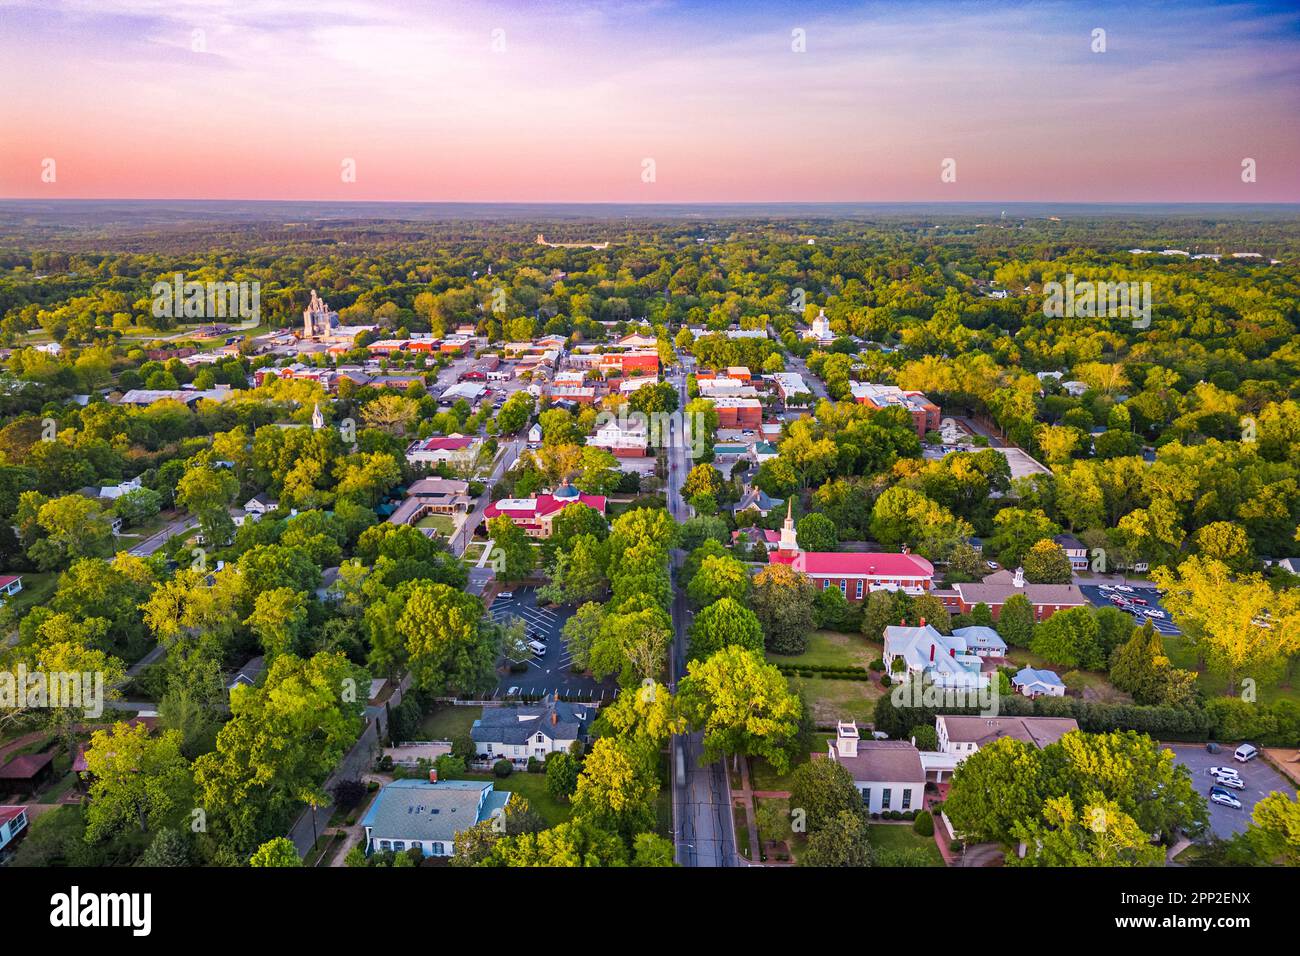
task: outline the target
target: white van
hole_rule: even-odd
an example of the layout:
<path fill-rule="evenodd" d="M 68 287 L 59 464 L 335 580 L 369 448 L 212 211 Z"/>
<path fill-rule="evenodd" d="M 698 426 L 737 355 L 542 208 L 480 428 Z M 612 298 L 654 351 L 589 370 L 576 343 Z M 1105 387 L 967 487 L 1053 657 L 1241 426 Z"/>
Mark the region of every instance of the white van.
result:
<path fill-rule="evenodd" d="M 1256 747 L 1247 743 L 1239 746 L 1234 753 L 1234 758 L 1240 762 L 1248 762 L 1258 756 L 1258 751 Z"/>
<path fill-rule="evenodd" d="M 527 646 L 538 656 L 544 656 L 547 651 L 547 646 L 539 641 L 535 640 L 529 641 Z"/>

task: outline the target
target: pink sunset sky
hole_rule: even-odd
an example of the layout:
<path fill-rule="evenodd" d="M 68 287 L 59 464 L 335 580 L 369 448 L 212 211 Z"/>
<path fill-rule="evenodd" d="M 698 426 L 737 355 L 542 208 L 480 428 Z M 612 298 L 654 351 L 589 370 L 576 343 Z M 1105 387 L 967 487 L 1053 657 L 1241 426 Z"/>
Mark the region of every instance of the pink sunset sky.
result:
<path fill-rule="evenodd" d="M 1278 3 L 885 3 L 481 2 L 330 0 L 0 0 L 0 197 L 629 202 L 1022 200 L 1251 203 L 1300 202 L 1300 7 Z M 941 162 L 956 159 L 957 182 L 940 182 Z M 1257 182 L 1242 183 L 1241 163 L 1256 159 Z M 1106 30 L 1106 53 L 1091 52 L 1093 29 Z M 795 29 L 805 31 L 806 53 L 791 50 Z M 345 159 L 355 160 L 356 182 L 342 181 Z M 655 161 L 654 182 L 641 180 L 645 159 Z M 54 182 L 41 178 L 46 159 L 54 160 Z"/>

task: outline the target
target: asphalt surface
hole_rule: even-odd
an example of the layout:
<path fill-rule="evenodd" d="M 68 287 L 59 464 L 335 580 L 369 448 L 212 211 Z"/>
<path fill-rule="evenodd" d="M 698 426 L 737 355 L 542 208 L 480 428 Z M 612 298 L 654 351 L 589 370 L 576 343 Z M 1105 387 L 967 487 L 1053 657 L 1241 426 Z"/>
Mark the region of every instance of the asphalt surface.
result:
<path fill-rule="evenodd" d="M 563 625 L 573 613 L 573 608 L 562 607 L 551 609 L 538 607 L 535 590 L 532 586 L 513 589 L 509 598 L 499 595 L 493 602 L 490 613 L 495 620 L 506 620 L 516 617 L 523 619 L 531 637 L 546 645 L 546 654 L 542 656 L 531 655 L 527 661 L 528 671 L 519 673 L 507 673 L 502 677 L 492 698 L 501 699 L 506 697 L 511 687 L 518 687 L 520 696 L 539 697 L 546 694 L 557 694 L 564 697 L 598 701 L 615 696 L 615 685 L 611 680 L 597 681 L 588 676 L 573 674 L 571 668 L 572 659 L 561 633 Z"/>
<path fill-rule="evenodd" d="M 1232 758 L 1237 743 L 1224 743 L 1219 754 L 1208 753 L 1204 745 L 1190 744 L 1164 744 L 1176 755 L 1176 761 L 1190 770 L 1195 789 L 1209 801 L 1209 789 L 1217 782 L 1206 772 L 1211 766 L 1233 767 L 1247 786 L 1241 790 L 1226 788 L 1243 804 L 1240 810 L 1208 802 L 1210 827 L 1215 835 L 1226 838 L 1245 831 L 1250 822 L 1252 812 L 1256 803 L 1272 792 L 1281 791 L 1296 799 L 1296 789 L 1260 756 L 1244 764 Z"/>
<path fill-rule="evenodd" d="M 1098 585 L 1080 584 L 1079 588 L 1092 604 L 1098 607 L 1112 606 L 1108 595 L 1115 594 L 1130 598 L 1140 598 L 1146 601 L 1149 608 L 1163 611 L 1166 617 L 1150 619 L 1155 630 L 1162 635 L 1173 636 L 1181 634 L 1181 630 L 1174 624 L 1167 610 L 1159 604 L 1160 593 L 1156 588 L 1131 585 L 1133 592 L 1111 591 L 1103 591 Z M 1132 615 L 1136 624 L 1144 623 L 1148 618 L 1140 613 Z"/>
<path fill-rule="evenodd" d="M 702 765 L 702 733 L 675 735 L 672 741 L 671 762 L 674 832 L 677 862 L 684 866 L 724 867 L 738 865 L 728 776 L 721 762 Z M 685 555 L 675 550 L 672 559 L 675 588 L 672 612 L 675 635 L 670 661 L 670 687 L 675 693 L 678 679 L 685 673 L 686 633 L 690 617 L 683 582 L 677 579 L 678 568 Z M 667 492 L 670 513 L 680 522 L 690 517 L 690 510 L 683 500 L 680 491 L 690 466 L 686 444 L 680 437 L 679 426 L 675 424 L 668 454 L 670 464 Z M 668 378 L 678 386 L 681 407 L 686 405 L 685 375 Z"/>

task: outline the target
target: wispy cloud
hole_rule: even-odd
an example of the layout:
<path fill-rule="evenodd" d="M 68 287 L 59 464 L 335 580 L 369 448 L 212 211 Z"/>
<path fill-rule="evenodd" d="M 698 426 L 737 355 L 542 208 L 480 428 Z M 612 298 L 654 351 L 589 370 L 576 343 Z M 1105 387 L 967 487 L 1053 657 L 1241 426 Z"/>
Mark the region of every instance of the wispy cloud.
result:
<path fill-rule="evenodd" d="M 11 135 L 0 141 L 0 193 L 15 196 L 175 196 L 503 200 L 1058 199 L 1295 201 L 1300 198 L 1300 10 L 1271 3 L 1116 3 L 1085 14 L 1076 4 L 1021 2 L 791 5 L 768 3 L 619 3 L 279 0 L 234 5 L 220 0 L 0 0 L 0 72 L 7 91 L 0 112 Z M 1260 181 L 1246 188 L 1236 172 L 1245 155 L 1259 160 Z M 957 183 L 939 183 L 939 162 L 949 156 L 958 161 Z M 60 164 L 57 183 L 40 181 L 40 160 L 50 156 Z M 342 159 L 357 160 L 357 182 L 340 181 Z M 656 160 L 656 182 L 641 182 L 641 160 Z M 1106 30 L 1106 53 L 1089 49 L 1094 28 Z M 806 53 L 792 52 L 792 30 L 806 31 Z"/>

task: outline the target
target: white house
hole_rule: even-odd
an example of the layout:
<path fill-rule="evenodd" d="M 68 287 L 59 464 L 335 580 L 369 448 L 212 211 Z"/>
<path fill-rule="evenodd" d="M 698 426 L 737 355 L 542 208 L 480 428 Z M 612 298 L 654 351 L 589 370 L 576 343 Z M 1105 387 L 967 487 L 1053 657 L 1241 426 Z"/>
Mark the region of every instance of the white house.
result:
<path fill-rule="evenodd" d="M 0 595 L 7 597 L 15 595 L 22 591 L 23 587 L 21 575 L 4 575 L 0 577 Z M 0 606 L 3 606 L 4 600 L 0 597 Z"/>
<path fill-rule="evenodd" d="M 836 740 L 828 743 L 828 757 L 848 769 L 862 797 L 864 809 L 874 813 L 923 809 L 926 775 L 917 749 L 911 742 L 886 740 L 861 740 L 855 723 L 840 721 L 837 726 Z"/>
<path fill-rule="evenodd" d="M 588 726 L 594 714 L 594 707 L 571 704 L 548 697 L 540 706 L 485 708 L 483 715 L 472 725 L 471 734 L 479 755 L 494 760 L 504 758 L 525 765 L 531 756 L 542 760 L 551 752 L 567 752 L 576 741 L 586 739 Z"/>
<path fill-rule="evenodd" d="M 1065 686 L 1057 674 L 1049 670 L 1024 667 L 1011 680 L 1013 689 L 1024 696 L 1032 698 L 1042 696 L 1052 696 L 1061 697 L 1065 695 Z"/>
<path fill-rule="evenodd" d="M 936 733 L 938 740 L 939 752 L 949 754 L 957 758 L 959 762 L 979 749 L 1003 737 L 1014 737 L 1040 749 L 1059 740 L 1068 733 L 1080 730 L 1077 721 L 1071 718 L 1042 717 L 937 715 L 936 720 Z"/>
<path fill-rule="evenodd" d="M 132 491 L 138 490 L 142 487 L 141 478 L 139 476 L 112 486 L 101 486 L 98 497 L 106 499 L 114 500 Z"/>
<path fill-rule="evenodd" d="M 279 503 L 264 493 L 257 493 L 244 504 L 243 510 L 255 520 L 259 520 L 264 515 L 277 509 Z"/>
<path fill-rule="evenodd" d="M 1007 644 L 997 631 L 991 627 L 976 625 L 953 629 L 952 635 L 965 641 L 968 653 L 981 657 L 1005 657 L 1007 650 Z"/>
<path fill-rule="evenodd" d="M 978 688 L 988 685 L 989 675 L 982 673 L 983 661 L 981 655 L 969 652 L 966 639 L 956 634 L 944 635 L 922 619 L 920 626 L 914 627 L 890 625 L 884 629 L 883 659 L 888 673 L 929 677 L 937 686 Z"/>
<path fill-rule="evenodd" d="M 501 814 L 510 799 L 510 792 L 496 792 L 491 782 L 465 780 L 437 782 L 436 772 L 431 772 L 431 780 L 401 779 L 384 785 L 361 821 L 365 834 L 365 851 L 367 855 L 382 851 L 403 852 L 417 847 L 426 856 L 449 857 L 454 855 L 454 839 L 458 833 Z"/>
<path fill-rule="evenodd" d="M 4 850 L 8 846 L 13 843 L 28 825 L 27 807 L 20 805 L 11 805 L 9 806 L 0 806 L 0 850 Z"/>

